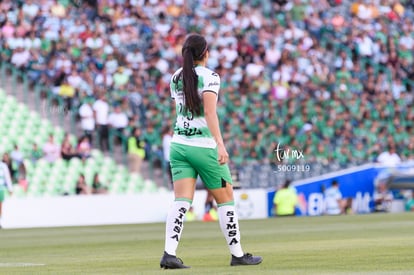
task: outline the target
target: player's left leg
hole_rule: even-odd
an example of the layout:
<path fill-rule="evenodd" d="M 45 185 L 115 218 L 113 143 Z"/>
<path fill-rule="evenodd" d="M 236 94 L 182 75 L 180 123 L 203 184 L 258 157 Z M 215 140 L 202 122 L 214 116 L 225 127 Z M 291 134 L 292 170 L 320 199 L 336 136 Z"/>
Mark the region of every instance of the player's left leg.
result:
<path fill-rule="evenodd" d="M 192 203 L 196 185 L 197 172 L 186 160 L 185 156 L 187 148 L 184 146 L 172 143 L 170 156 L 173 178 L 174 182 L 173 185 L 175 199 L 168 213 L 166 222 L 165 237 L 165 247 L 163 256 L 160 263 L 161 268 L 170 269 L 189 268 L 183 264 L 182 260 L 176 257 L 176 252 L 184 226 L 184 218 Z"/>
<path fill-rule="evenodd" d="M 183 264 L 182 260 L 176 257 L 176 252 L 181 236 L 184 226 L 184 218 L 192 203 L 195 189 L 196 178 L 184 178 L 174 182 L 174 189 L 175 199 L 168 213 L 167 217 L 165 233 L 165 245 L 164 254 L 161 260 L 160 265 L 161 268 L 170 269 L 189 268 Z"/>
<path fill-rule="evenodd" d="M 217 160 L 217 153 L 216 149 L 205 149 L 205 153 L 195 155 L 194 159 L 192 159 L 192 164 L 196 169 L 204 183 L 207 189 L 209 189 L 216 201 L 218 208 L 218 213 L 220 226 L 232 256 L 231 265 L 254 265 L 262 262 L 262 258 L 259 256 L 252 256 L 251 254 L 243 252 L 240 240 L 241 238 L 239 227 L 238 217 L 236 212 L 233 195 L 232 179 L 228 165 L 220 165 Z"/>

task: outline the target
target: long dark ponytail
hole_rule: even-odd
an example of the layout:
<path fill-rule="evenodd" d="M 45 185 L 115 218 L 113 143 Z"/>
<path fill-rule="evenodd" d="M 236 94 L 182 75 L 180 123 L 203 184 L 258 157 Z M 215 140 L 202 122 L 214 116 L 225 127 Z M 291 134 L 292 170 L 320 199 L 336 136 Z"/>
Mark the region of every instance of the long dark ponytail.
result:
<path fill-rule="evenodd" d="M 194 64 L 195 61 L 199 61 L 203 59 L 207 51 L 207 43 L 204 37 L 200 35 L 196 34 L 191 34 L 187 36 L 182 49 L 183 63 L 183 68 L 181 74 L 182 79 L 183 83 L 184 101 L 185 110 L 192 112 L 193 115 L 201 115 L 202 111 L 201 103 L 201 99 L 198 93 L 198 77 L 195 71 Z"/>

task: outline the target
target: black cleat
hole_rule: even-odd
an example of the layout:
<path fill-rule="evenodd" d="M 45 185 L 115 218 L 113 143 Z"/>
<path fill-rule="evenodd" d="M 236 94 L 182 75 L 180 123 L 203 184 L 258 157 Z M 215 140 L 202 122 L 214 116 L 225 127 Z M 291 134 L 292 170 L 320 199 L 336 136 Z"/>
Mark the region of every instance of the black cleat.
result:
<path fill-rule="evenodd" d="M 160 267 L 166 269 L 177 269 L 190 268 L 190 266 L 186 266 L 184 265 L 182 260 L 173 255 L 171 255 L 166 252 L 164 252 L 164 254 L 160 262 Z"/>
<path fill-rule="evenodd" d="M 241 257 L 235 257 L 233 254 L 232 257 L 230 265 L 232 266 L 245 265 L 257 265 L 261 263 L 263 259 L 262 258 L 261 256 L 254 256 L 248 252 Z"/>

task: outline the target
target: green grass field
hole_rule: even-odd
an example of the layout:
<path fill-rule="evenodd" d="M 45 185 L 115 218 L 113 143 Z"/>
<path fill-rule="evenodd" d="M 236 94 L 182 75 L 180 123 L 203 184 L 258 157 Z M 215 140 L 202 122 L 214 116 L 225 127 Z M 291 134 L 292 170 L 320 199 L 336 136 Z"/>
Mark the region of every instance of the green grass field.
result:
<path fill-rule="evenodd" d="M 382 214 L 324 217 L 297 217 L 260 220 L 240 221 L 244 251 L 264 256 L 264 262 L 260 266 L 229 267 L 230 255 L 217 222 L 207 223 L 198 222 L 186 223 L 178 254 L 191 269 L 185 270 L 163 270 L 159 268 L 159 261 L 163 251 L 164 231 L 164 224 L 117 225 L 111 226 L 52 228 L 36 229 L 0 230 L 0 274 L 231 274 L 414 274 L 414 213 Z"/>

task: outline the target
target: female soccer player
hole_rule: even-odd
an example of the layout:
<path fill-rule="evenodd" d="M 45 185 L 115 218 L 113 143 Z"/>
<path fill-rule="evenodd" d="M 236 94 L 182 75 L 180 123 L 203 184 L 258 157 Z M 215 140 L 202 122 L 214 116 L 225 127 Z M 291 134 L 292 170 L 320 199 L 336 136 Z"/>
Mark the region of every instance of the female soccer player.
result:
<path fill-rule="evenodd" d="M 174 134 L 171 142 L 170 155 L 170 161 L 173 178 L 173 184 L 175 200 L 167 216 L 165 238 L 165 251 L 160 263 L 161 268 L 170 269 L 189 268 L 175 255 L 183 228 L 183 220 L 192 203 L 196 185 L 196 179 L 199 174 L 207 189 L 212 192 L 218 206 L 219 223 L 231 253 L 231 265 L 254 265 L 262 263 L 262 257 L 244 253 L 241 246 L 238 219 L 235 209 L 233 196 L 232 181 L 228 165 L 229 156 L 224 145 L 220 129 L 216 108 L 220 84 L 220 78 L 218 74 L 205 67 L 209 54 L 207 43 L 203 36 L 196 34 L 189 34 L 186 39 L 182 48 L 183 66 L 173 74 L 170 82 L 171 96 L 175 100 L 177 117 Z"/>

